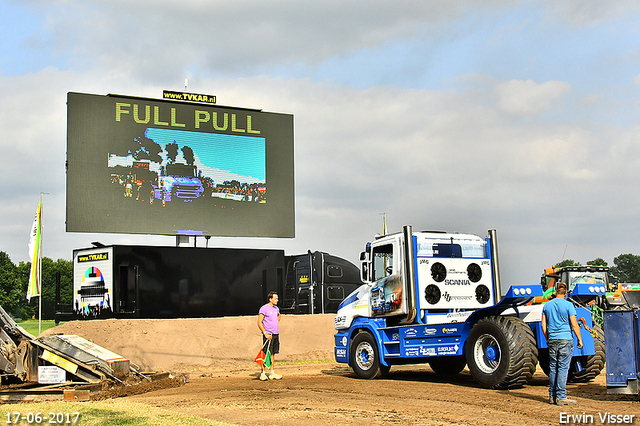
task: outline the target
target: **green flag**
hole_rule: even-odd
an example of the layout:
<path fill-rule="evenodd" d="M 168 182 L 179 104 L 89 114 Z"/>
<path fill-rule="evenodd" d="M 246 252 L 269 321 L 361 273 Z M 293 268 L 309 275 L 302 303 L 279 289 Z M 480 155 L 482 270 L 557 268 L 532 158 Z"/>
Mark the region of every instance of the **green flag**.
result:
<path fill-rule="evenodd" d="M 263 364 L 265 368 L 270 369 L 272 365 L 272 358 L 270 350 L 270 348 L 268 348 L 265 357 L 264 364 Z"/>

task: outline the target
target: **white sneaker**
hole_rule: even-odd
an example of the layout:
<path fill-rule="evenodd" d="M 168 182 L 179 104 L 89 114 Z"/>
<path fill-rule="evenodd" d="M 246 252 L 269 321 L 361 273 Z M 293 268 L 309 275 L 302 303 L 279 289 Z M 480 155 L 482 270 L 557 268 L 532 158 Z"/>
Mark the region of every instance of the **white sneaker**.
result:
<path fill-rule="evenodd" d="M 262 381 L 267 381 L 269 379 L 265 372 L 263 370 L 259 378 Z"/>
<path fill-rule="evenodd" d="M 272 372 L 269 376 L 269 379 L 272 380 L 279 380 L 283 378 L 283 376 L 275 373 L 276 372 Z"/>

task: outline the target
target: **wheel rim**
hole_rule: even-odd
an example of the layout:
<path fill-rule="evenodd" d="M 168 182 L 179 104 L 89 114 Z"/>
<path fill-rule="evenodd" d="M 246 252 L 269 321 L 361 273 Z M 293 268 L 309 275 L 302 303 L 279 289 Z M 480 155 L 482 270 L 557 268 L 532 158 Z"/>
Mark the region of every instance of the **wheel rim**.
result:
<path fill-rule="evenodd" d="M 475 363 L 483 373 L 490 374 L 497 370 L 501 359 L 501 352 L 499 344 L 493 336 L 488 334 L 484 334 L 477 339 L 474 346 L 473 354 Z"/>
<path fill-rule="evenodd" d="M 367 342 L 361 342 L 356 349 L 355 360 L 356 363 L 361 370 L 369 370 L 373 366 L 375 355 L 373 347 Z"/>

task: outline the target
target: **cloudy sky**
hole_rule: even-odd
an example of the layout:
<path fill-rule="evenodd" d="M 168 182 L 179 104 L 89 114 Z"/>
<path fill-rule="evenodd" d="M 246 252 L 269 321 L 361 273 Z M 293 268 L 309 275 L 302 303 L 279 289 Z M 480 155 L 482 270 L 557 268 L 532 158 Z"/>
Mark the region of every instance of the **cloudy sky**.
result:
<path fill-rule="evenodd" d="M 503 285 L 537 282 L 544 268 L 566 257 L 583 263 L 600 256 L 610 263 L 621 253 L 640 254 L 640 3 L 633 1 L 567 0 L 531 1 L 486 0 L 450 1 L 268 1 L 142 0 L 136 1 L 0 0 L 0 248 L 16 263 L 27 260 L 28 236 L 40 193 L 44 192 L 44 256 L 71 260 L 71 251 L 98 240 L 106 244 L 175 244 L 175 237 L 65 233 L 66 92 L 110 93 L 159 98 L 163 89 L 182 90 L 188 78 L 188 91 L 216 95 L 218 103 L 295 115 L 296 238 L 292 239 L 213 238 L 210 246 L 282 248 L 289 254 L 321 249 L 356 262 L 365 243 L 382 228 L 382 213 L 386 214 L 389 231 L 399 231 L 405 223 L 419 230 L 446 230 L 486 235 L 487 229 L 497 229 Z"/>

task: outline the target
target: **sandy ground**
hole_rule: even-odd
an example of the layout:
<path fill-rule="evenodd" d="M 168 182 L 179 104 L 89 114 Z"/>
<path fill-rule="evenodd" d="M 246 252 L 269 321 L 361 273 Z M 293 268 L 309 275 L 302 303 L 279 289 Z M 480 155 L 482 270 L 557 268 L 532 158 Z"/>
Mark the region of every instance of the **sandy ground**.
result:
<path fill-rule="evenodd" d="M 78 334 L 128 358 L 148 371 L 188 372 L 191 380 L 183 386 L 122 398 L 188 414 L 241 425 L 368 425 L 503 425 L 614 424 L 600 418 L 606 414 L 634 416 L 632 424 L 640 425 L 640 397 L 607 395 L 604 372 L 593 383 L 568 385 L 569 396 L 578 400 L 578 406 L 560 407 L 547 404 L 547 377 L 539 370 L 529 384 L 519 389 L 504 391 L 488 390 L 477 386 L 466 369 L 453 379 L 442 380 L 426 365 L 394 367 L 386 379 L 361 380 L 346 365 L 333 362 L 333 315 L 284 316 L 281 325 L 282 351 L 277 368 L 284 380 L 263 382 L 258 380 L 259 369 L 252 360 L 260 348 L 260 335 L 253 317 L 181 320 L 111 320 L 68 323 L 54 329 L 57 333 Z"/>
<path fill-rule="evenodd" d="M 42 334 L 76 334 L 127 358 L 145 371 L 174 371 L 185 372 L 205 369 L 254 365 L 253 360 L 262 347 L 262 337 L 257 325 L 257 316 L 218 318 L 146 320 L 142 319 L 73 321 L 48 330 Z M 333 321 L 334 315 L 284 315 L 280 325 L 281 343 L 281 352 L 278 359 L 289 362 L 324 359 L 333 359 L 334 335 Z"/>

